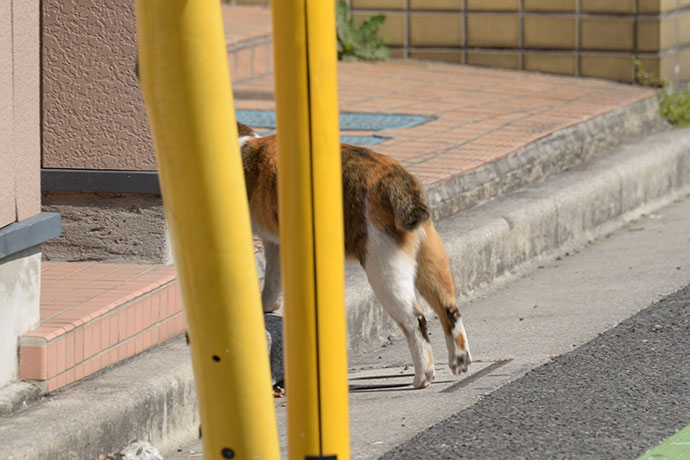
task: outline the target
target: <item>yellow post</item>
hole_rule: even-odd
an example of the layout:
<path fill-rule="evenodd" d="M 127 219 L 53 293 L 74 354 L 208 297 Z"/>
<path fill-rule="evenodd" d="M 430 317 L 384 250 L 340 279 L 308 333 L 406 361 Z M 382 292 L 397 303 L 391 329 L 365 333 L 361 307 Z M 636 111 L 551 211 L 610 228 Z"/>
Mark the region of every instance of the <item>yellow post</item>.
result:
<path fill-rule="evenodd" d="M 162 191 L 187 318 L 203 431 L 204 459 L 263 459 L 276 460 L 280 458 L 267 352 L 242 165 L 238 148 L 234 110 L 219 1 L 136 0 L 136 9 L 141 81 L 156 149 Z"/>
<path fill-rule="evenodd" d="M 279 210 L 282 268 L 284 285 L 286 370 L 288 399 L 288 451 L 291 460 L 334 456 L 339 460 L 349 460 L 347 361 L 344 298 L 344 257 L 341 171 L 338 121 L 335 13 L 333 1 L 315 0 L 274 0 L 272 5 L 279 161 L 278 159 Z"/>

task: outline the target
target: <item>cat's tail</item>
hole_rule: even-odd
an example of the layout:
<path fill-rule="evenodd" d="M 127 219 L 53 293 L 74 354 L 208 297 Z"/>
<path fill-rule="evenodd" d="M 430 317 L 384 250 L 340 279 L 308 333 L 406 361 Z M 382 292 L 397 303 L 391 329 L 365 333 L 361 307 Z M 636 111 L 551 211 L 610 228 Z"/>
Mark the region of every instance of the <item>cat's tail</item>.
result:
<path fill-rule="evenodd" d="M 416 229 L 430 218 L 430 209 L 425 194 L 421 185 L 416 178 L 399 166 L 396 170 L 381 181 L 385 185 L 387 197 L 393 213 L 396 228 L 401 231 L 410 231 Z"/>

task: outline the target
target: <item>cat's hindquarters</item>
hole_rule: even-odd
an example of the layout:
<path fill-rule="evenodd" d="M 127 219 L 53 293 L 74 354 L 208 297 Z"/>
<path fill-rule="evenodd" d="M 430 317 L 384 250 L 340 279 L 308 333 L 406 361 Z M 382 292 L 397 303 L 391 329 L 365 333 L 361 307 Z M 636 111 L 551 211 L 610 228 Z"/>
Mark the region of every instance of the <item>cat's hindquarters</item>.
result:
<path fill-rule="evenodd" d="M 420 238 L 420 231 L 414 230 L 406 233 L 403 238 L 396 240 L 387 233 L 376 227 L 372 222 L 368 222 L 368 238 L 366 260 L 364 267 L 369 282 L 377 298 L 385 310 L 402 330 L 407 341 L 415 369 L 414 387 L 423 388 L 429 385 L 435 376 L 434 361 L 425 317 L 417 305 L 414 283 L 416 267 L 415 257 Z"/>

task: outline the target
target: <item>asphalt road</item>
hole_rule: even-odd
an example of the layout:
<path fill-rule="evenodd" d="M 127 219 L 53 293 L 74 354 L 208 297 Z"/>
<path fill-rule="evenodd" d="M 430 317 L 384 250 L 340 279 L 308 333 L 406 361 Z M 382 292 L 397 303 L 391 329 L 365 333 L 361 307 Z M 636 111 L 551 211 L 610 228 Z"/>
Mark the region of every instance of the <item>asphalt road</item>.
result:
<path fill-rule="evenodd" d="M 690 423 L 690 285 L 664 298 L 577 349 L 533 370 L 518 380 L 499 389 L 472 406 L 435 425 L 380 457 L 385 460 L 424 459 L 634 459 Z"/>

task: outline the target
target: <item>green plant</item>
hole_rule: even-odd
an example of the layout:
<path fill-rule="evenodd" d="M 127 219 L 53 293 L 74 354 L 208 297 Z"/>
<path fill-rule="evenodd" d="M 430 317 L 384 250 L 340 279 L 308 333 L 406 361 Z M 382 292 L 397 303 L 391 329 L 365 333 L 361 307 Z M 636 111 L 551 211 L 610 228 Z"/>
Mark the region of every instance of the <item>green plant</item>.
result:
<path fill-rule="evenodd" d="M 672 124 L 678 126 L 690 126 L 690 87 L 689 87 L 680 92 L 676 92 L 670 91 L 666 88 L 663 89 L 660 104 L 660 114 Z"/>
<path fill-rule="evenodd" d="M 672 124 L 676 126 L 690 126 L 690 87 L 685 88 L 683 91 L 674 91 L 669 89 L 670 83 L 665 79 L 646 71 L 639 59 L 634 59 L 633 63 L 636 70 L 636 80 L 638 84 L 649 87 L 658 88 L 663 88 L 660 94 L 659 113 Z"/>
<path fill-rule="evenodd" d="M 385 16 L 381 15 L 373 16 L 364 21 L 358 26 L 355 22 L 354 18 L 350 15 L 347 4 L 341 0 L 336 4 L 336 20 L 337 34 L 338 60 L 386 60 L 389 56 L 389 51 L 381 39 L 377 34 L 379 28 L 385 20 Z"/>
<path fill-rule="evenodd" d="M 636 81 L 639 84 L 643 86 L 650 87 L 659 88 L 668 86 L 669 82 L 667 80 L 647 71 L 644 67 L 640 59 L 634 58 L 633 63 L 635 69 Z"/>

